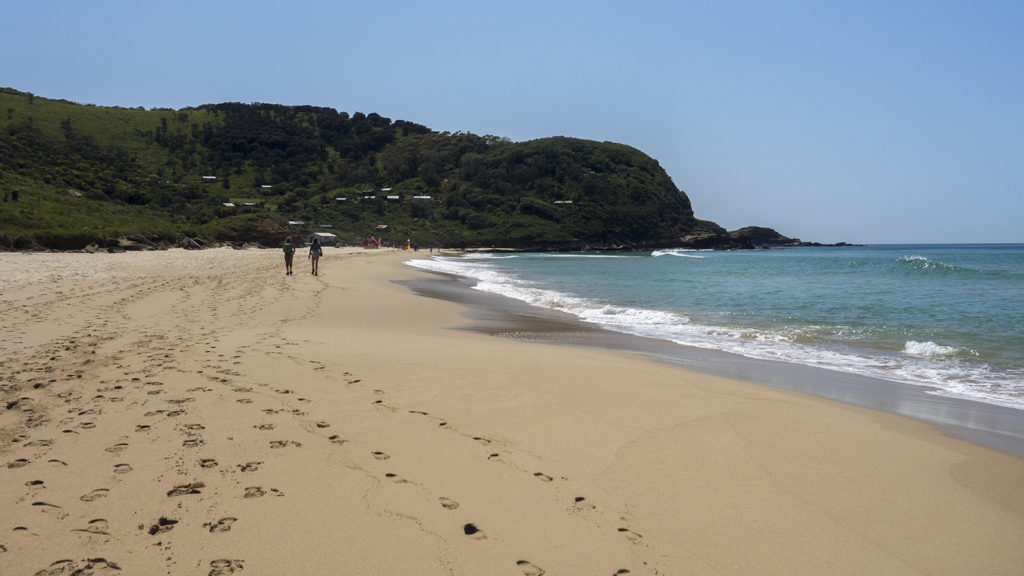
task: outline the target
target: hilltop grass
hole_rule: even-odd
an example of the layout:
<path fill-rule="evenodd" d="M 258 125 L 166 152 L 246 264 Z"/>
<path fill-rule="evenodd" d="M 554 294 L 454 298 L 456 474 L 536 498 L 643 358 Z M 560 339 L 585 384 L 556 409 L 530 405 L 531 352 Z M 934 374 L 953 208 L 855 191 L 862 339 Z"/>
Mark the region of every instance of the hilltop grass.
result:
<path fill-rule="evenodd" d="M 4 223 L 0 235 L 0 249 L 27 249 L 37 246 L 47 246 L 60 249 L 78 249 L 92 243 L 104 246 L 114 239 L 145 230 L 147 237 L 170 240 L 178 236 L 180 230 L 167 220 L 166 216 L 143 208 L 112 203 L 98 203 L 85 197 L 36 186 L 29 182 L 14 186 L 12 191 L 3 193 L 4 200 L 0 205 L 0 222 Z M 17 201 L 13 199 L 17 190 Z"/>
<path fill-rule="evenodd" d="M 9 198 L 0 207 L 0 248 L 47 247 L 74 248 L 132 234 L 169 241 L 199 237 L 207 242 L 246 241 L 277 244 L 285 234 L 330 229 L 344 243 L 357 243 L 384 224 L 395 243 L 455 247 L 496 245 L 538 249 L 578 249 L 585 246 L 664 245 L 692 232 L 719 234 L 716 224 L 695 220 L 688 200 L 654 159 L 627 145 L 559 137 L 516 143 L 499 137 L 435 132 L 411 122 L 317 107 L 227 103 L 180 110 L 100 107 L 44 98 L 0 87 L 0 192 Z M 290 230 L 287 221 L 310 222 L 307 229 Z"/>

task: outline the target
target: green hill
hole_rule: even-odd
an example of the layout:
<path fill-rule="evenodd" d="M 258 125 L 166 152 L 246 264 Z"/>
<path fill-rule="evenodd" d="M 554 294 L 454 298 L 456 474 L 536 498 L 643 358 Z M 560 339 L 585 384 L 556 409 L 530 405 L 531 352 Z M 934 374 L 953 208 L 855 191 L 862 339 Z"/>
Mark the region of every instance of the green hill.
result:
<path fill-rule="evenodd" d="M 540 249 L 679 246 L 682 238 L 728 238 L 714 223 L 694 219 L 690 202 L 655 160 L 628 145 L 560 137 L 515 143 L 499 137 L 459 133 L 439 133 L 412 122 L 312 106 L 224 103 L 179 110 L 99 107 L 43 98 L 11 89 L 0 89 L 0 247 L 10 249 L 41 247 L 80 249 L 91 242 L 103 246 L 128 236 L 151 243 L 173 244 L 192 237 L 206 243 L 251 241 L 274 246 L 286 235 L 330 230 L 342 243 L 354 244 L 386 225 L 385 239 L 395 243 L 456 247 L 489 246 Z"/>

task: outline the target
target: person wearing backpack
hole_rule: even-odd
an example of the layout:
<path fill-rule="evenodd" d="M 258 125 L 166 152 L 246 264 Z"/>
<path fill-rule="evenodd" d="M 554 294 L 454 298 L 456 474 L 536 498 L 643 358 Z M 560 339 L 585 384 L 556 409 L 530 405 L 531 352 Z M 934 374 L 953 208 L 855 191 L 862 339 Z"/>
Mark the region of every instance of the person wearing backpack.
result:
<path fill-rule="evenodd" d="M 290 236 L 285 239 L 283 247 L 286 269 L 286 275 L 292 275 L 292 270 L 293 258 L 295 251 L 295 249 L 291 242 L 291 238 Z"/>

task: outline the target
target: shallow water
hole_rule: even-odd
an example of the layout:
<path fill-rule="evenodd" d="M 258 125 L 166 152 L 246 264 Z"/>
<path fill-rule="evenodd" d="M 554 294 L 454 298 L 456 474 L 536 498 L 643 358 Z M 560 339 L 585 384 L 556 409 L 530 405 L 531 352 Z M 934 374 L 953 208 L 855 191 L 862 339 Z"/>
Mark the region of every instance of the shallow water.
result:
<path fill-rule="evenodd" d="M 751 359 L 778 361 L 925 387 L 928 392 L 976 400 L 1024 410 L 1024 245 L 896 245 L 724 252 L 671 250 L 622 254 L 487 254 L 413 261 L 409 265 L 471 278 L 476 289 L 517 299 L 534 306 L 562 311 L 609 330 L 674 342 L 681 345 L 738 354 Z"/>

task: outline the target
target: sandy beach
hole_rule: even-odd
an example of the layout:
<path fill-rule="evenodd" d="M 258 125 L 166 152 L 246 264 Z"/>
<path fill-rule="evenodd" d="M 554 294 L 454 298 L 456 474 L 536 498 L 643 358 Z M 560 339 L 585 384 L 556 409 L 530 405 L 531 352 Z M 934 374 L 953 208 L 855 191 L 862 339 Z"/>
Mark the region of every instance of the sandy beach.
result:
<path fill-rule="evenodd" d="M 639 355 L 506 339 L 457 328 L 468 323 L 458 304 L 417 296 L 398 283 L 424 274 L 405 265 L 410 252 L 328 248 L 314 277 L 300 250 L 293 276 L 286 276 L 280 251 L 223 249 L 112 254 L 0 254 L 0 566 L 2 575 L 156 574 L 633 575 L 732 574 L 1024 574 L 1024 459 L 945 435 L 936 427 L 908 418 L 658 363 Z"/>

